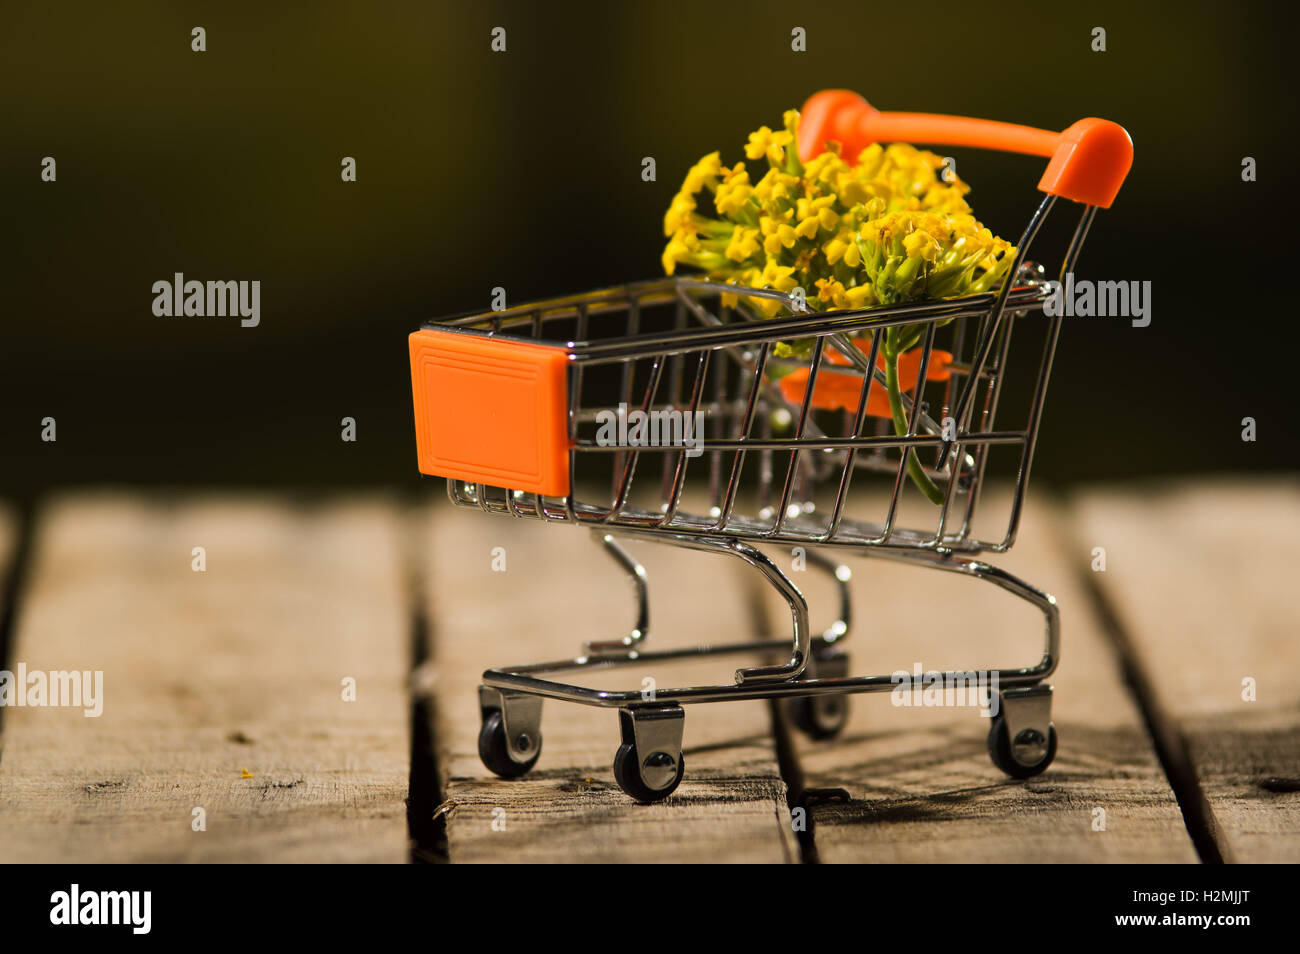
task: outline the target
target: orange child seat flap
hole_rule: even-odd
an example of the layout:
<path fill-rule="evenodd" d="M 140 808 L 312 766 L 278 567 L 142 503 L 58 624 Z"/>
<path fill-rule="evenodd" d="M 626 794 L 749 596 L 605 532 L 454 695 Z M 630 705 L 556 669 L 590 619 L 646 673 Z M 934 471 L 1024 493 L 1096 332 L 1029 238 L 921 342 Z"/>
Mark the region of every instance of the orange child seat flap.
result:
<path fill-rule="evenodd" d="M 552 496 L 564 496 L 570 493 L 567 382 L 568 353 L 562 348 L 425 328 L 411 335 L 409 341 L 419 470 L 423 473 Z"/>

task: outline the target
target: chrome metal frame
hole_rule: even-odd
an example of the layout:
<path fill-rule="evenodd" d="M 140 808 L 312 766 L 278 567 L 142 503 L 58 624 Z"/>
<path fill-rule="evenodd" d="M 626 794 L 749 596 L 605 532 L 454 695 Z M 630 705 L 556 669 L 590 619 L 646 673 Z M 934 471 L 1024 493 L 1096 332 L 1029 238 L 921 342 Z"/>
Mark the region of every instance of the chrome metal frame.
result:
<path fill-rule="evenodd" d="M 493 513 L 647 533 L 705 535 L 761 542 L 855 548 L 880 547 L 968 553 L 1003 552 L 1012 546 L 1018 527 L 1062 318 L 1051 316 L 1024 428 L 999 430 L 993 426 L 1008 362 L 1014 317 L 1041 306 L 1046 290 L 1026 255 L 1056 199 L 1046 196 L 1020 238 L 1012 274 L 1018 277 L 995 294 L 878 309 L 816 313 L 765 321 L 747 313 L 744 301 L 710 310 L 705 301 L 736 293 L 733 286 L 682 278 L 659 280 L 439 321 L 430 326 L 467 334 L 548 343 L 566 350 L 570 363 L 570 469 L 576 483 L 588 464 L 609 474 L 611 491 L 604 502 L 571 494 L 558 498 L 448 479 L 451 502 Z M 608 446 L 583 433 L 609 405 L 582 403 L 584 378 L 603 365 L 621 365 L 621 403 L 644 412 L 703 412 L 715 431 L 706 441 L 711 499 L 705 514 L 681 509 L 690 461 L 684 451 Z M 853 373 L 884 389 L 875 361 L 886 329 L 902 325 L 925 326 L 919 383 L 904 399 L 910 425 L 906 434 L 865 433 L 868 388 L 838 434 L 811 401 L 828 350 L 847 360 L 835 373 Z M 1007 526 L 999 537 L 983 540 L 971 532 L 990 449 L 1003 445 L 1021 448 Z M 933 528 L 900 526 L 898 502 L 907 484 L 901 451 L 935 454 L 926 472 L 946 491 Z M 854 472 L 873 471 L 894 476 L 891 496 L 880 520 L 853 519 L 847 512 Z M 922 392 L 940 326 L 952 328 L 953 371 L 942 399 L 947 415 L 931 415 Z M 631 493 L 641 460 L 656 453 L 663 458 L 662 491 L 656 508 L 632 506 Z M 812 517 L 798 495 L 830 477 L 838 480 L 825 520 Z M 801 366 L 809 371 L 802 405 L 787 402 L 771 377 Z M 1086 206 L 1060 269 L 1062 275 L 1073 269 L 1096 210 Z M 749 454 L 758 456 L 757 509 L 743 507 L 740 491 Z M 817 339 L 809 360 L 793 361 L 774 356 L 775 344 L 793 339 Z M 674 307 L 674 326 L 649 332 L 641 327 L 647 311 Z M 802 301 L 773 291 L 750 289 L 744 296 L 775 298 L 797 311 Z M 790 435 L 771 436 L 772 412 L 789 415 Z M 546 335 L 564 321 L 575 333 L 560 340 Z M 947 440 L 936 417 L 951 416 L 955 433 Z M 866 355 L 849 340 L 869 337 L 872 344 Z M 774 465 L 777 455 L 789 456 L 782 474 Z"/>
<path fill-rule="evenodd" d="M 807 603 L 798 587 L 763 553 L 743 541 L 647 534 L 642 539 L 734 555 L 759 571 L 788 604 L 794 625 L 789 660 L 783 665 L 736 670 L 735 684 L 655 689 L 653 703 L 663 705 L 893 690 L 897 684 L 890 675 L 830 678 L 802 678 L 812 655 L 843 640 L 848 635 L 848 567 L 821 558 L 809 560 L 810 564 L 833 576 L 840 584 L 841 615 L 821 637 L 810 637 Z M 600 707 L 635 707 L 648 701 L 640 690 L 615 691 L 595 689 L 539 678 L 554 673 L 678 661 L 728 654 L 770 653 L 782 644 L 778 639 L 759 640 L 656 651 L 633 648 L 595 652 L 569 659 L 486 670 L 482 681 L 486 687 Z M 1045 617 L 1045 643 L 1041 660 L 1030 667 L 996 669 L 997 683 L 1001 688 L 1034 685 L 1051 676 L 1058 664 L 1060 644 L 1059 612 L 1054 598 L 1013 575 L 988 564 L 956 555 L 881 549 L 864 554 L 983 579 L 1037 607 Z M 636 629 L 638 646 L 648 637 L 648 605 L 641 601 Z M 644 593 L 646 571 L 637 563 L 630 571 L 638 581 L 638 592 Z M 946 682 L 964 675 L 959 671 L 941 673 Z"/>
<path fill-rule="evenodd" d="M 586 526 L 632 580 L 638 608 L 635 624 L 622 638 L 587 642 L 583 656 L 489 670 L 483 674 L 484 709 L 517 707 L 510 720 L 526 743 L 537 736 L 540 698 L 625 710 L 627 741 L 640 731 L 635 718 L 684 704 L 888 691 L 897 685 L 890 675 L 848 676 L 843 655 L 831 648 L 848 636 L 850 617 L 847 568 L 814 548 L 835 548 L 985 580 L 1034 606 L 1043 613 L 1046 637 L 1041 659 L 1033 665 L 995 670 L 1012 729 L 1016 758 L 1038 756 L 1050 726 L 1050 687 L 1042 684 L 1059 664 L 1059 614 L 1054 597 L 974 556 L 1009 550 L 1017 533 L 1062 318 L 1050 316 L 1023 428 L 994 429 L 1016 319 L 1041 306 L 1046 290 L 1026 255 L 1056 200 L 1047 195 L 1033 214 L 1018 244 L 1011 276 L 996 294 L 859 311 L 806 312 L 802 300 L 769 290 L 745 289 L 687 278 L 669 278 L 437 321 L 430 326 L 465 334 L 547 343 L 566 350 L 569 360 L 570 473 L 594 461 L 611 480 L 607 499 L 580 498 L 576 475 L 569 495 L 558 498 L 448 479 L 450 501 L 490 513 Z M 619 536 L 735 556 L 759 573 L 785 600 L 791 612 L 791 637 L 785 661 L 735 670 L 734 684 L 656 689 L 650 701 L 641 692 L 592 689 L 544 677 L 557 673 L 658 663 L 729 654 L 771 654 L 784 644 L 775 638 L 650 652 L 646 570 L 619 545 Z M 583 403 L 585 380 L 610 364 L 618 368 L 618 393 L 625 408 L 703 412 L 713 431 L 705 441 L 710 504 L 700 513 L 682 507 L 691 463 L 683 448 L 605 447 L 588 433 L 607 404 Z M 905 398 L 908 433 L 866 432 L 868 395 L 884 385 L 876 363 L 886 329 L 904 325 L 924 326 L 918 383 Z M 819 637 L 811 634 L 807 602 L 794 582 L 758 547 L 762 544 L 804 545 L 812 566 L 837 578 L 841 605 L 839 618 Z M 1008 520 L 1001 535 L 982 540 L 971 530 L 991 449 L 1007 445 L 1021 449 Z M 922 467 L 944 492 L 934 528 L 903 526 L 898 505 L 906 483 L 905 452 L 933 455 Z M 815 384 L 829 352 L 842 357 L 834 372 L 855 374 L 861 381 L 859 403 L 836 434 L 835 416 L 813 407 Z M 893 478 L 884 518 L 871 522 L 851 514 L 850 487 L 858 471 Z M 954 357 L 938 415 L 926 403 L 926 374 L 942 327 Z M 657 507 L 633 506 L 631 490 L 641 460 L 656 453 L 664 458 Z M 1073 270 L 1096 210 L 1085 205 L 1061 266 L 1061 276 Z M 801 404 L 788 402 L 773 379 L 791 368 L 808 370 Z M 779 299 L 795 316 L 763 321 L 744 301 L 756 297 Z M 807 358 L 778 355 L 777 343 L 814 338 Z M 817 486 L 834 484 L 833 502 L 819 515 L 810 500 Z M 646 315 L 672 309 L 672 326 L 648 330 Z M 756 470 L 756 493 L 742 495 L 744 474 Z M 787 434 L 774 435 L 773 414 L 787 415 Z M 531 750 L 511 744 L 511 754 L 522 762 Z M 955 432 L 946 436 L 939 421 L 951 417 Z M 870 348 L 858 348 L 851 338 L 868 339 Z M 965 674 L 945 671 L 945 681 Z"/>

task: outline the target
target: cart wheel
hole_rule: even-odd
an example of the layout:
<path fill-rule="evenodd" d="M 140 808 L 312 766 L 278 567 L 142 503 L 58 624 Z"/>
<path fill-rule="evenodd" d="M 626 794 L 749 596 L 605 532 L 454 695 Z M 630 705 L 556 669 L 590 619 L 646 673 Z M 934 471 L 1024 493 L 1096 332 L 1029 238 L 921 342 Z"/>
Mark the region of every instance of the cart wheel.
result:
<path fill-rule="evenodd" d="M 787 711 L 794 725 L 810 738 L 816 740 L 830 739 L 838 735 L 847 723 L 849 715 L 849 700 L 846 694 L 793 697 L 787 704 Z"/>
<path fill-rule="evenodd" d="M 478 740 L 478 749 L 481 760 L 486 768 L 498 776 L 507 779 L 520 777 L 533 768 L 539 758 L 541 749 L 541 740 L 540 736 L 534 741 L 532 757 L 523 762 L 516 761 L 510 753 L 508 748 L 502 714 L 499 710 L 490 710 L 485 714 Z"/>
<path fill-rule="evenodd" d="M 1046 751 L 1039 760 L 1029 765 L 1023 764 L 1012 755 L 1012 746 L 1004 716 L 999 715 L 992 720 L 987 742 L 990 755 L 994 765 L 1013 778 L 1026 779 L 1042 773 L 1053 761 L 1057 747 L 1057 735 L 1054 725 L 1049 724 Z M 1026 740 L 1031 744 L 1037 742 L 1041 747 L 1041 734 L 1029 728 L 1020 734 L 1032 733 L 1037 737 Z"/>
<path fill-rule="evenodd" d="M 651 803 L 665 799 L 678 787 L 684 775 L 684 756 L 677 752 L 675 774 L 670 775 L 674 759 L 668 752 L 655 752 L 643 763 L 634 744 L 624 743 L 619 747 L 614 760 L 614 775 L 619 786 L 629 796 L 641 803 Z M 653 788 L 646 780 L 647 773 L 651 776 L 650 782 L 663 784 L 662 788 Z"/>

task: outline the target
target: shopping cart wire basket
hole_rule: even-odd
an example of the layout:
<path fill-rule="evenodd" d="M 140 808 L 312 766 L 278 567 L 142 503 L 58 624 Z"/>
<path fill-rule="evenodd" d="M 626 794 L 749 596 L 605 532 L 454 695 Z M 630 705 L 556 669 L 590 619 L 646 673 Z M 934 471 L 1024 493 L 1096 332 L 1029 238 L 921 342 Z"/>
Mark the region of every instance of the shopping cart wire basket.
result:
<path fill-rule="evenodd" d="M 1016 778 L 1043 772 L 1056 753 L 1049 678 L 1059 660 L 1059 613 L 1051 595 L 975 557 L 1008 550 L 1015 540 L 1062 318 L 1043 315 L 1018 426 L 998 426 L 1017 320 L 1041 308 L 1049 287 L 1027 253 L 1059 197 L 1083 208 L 1059 270 L 1062 277 L 1073 269 L 1097 208 L 1109 208 L 1132 162 L 1132 144 L 1122 126 L 1088 118 L 1059 133 L 963 117 L 879 112 L 853 93 L 831 90 L 813 96 L 802 111 L 799 148 L 806 159 L 837 139 L 850 156 L 876 140 L 979 147 L 1050 157 L 1038 189 L 1046 193 L 1024 229 L 1008 279 L 996 293 L 893 307 L 809 313 L 799 297 L 684 277 L 667 278 L 433 321 L 409 337 L 419 470 L 445 479 L 452 504 L 516 518 L 586 526 L 633 581 L 639 611 L 633 629 L 622 638 L 589 642 L 577 658 L 487 670 L 480 688 L 480 756 L 502 778 L 525 774 L 540 757 L 542 698 L 619 709 L 622 738 L 613 769 L 626 793 L 647 803 L 667 797 L 683 778 L 683 704 L 785 697 L 794 723 L 817 739 L 834 736 L 847 721 L 847 694 L 895 689 L 890 675 L 851 676 L 843 643 L 850 625 L 849 572 L 830 552 L 886 558 L 986 580 L 1041 610 L 1047 634 L 1043 655 L 1035 665 L 995 670 L 989 748 L 995 765 Z M 775 640 L 649 651 L 646 571 L 617 541 L 620 536 L 733 555 L 758 571 L 789 605 L 792 623 L 788 656 L 772 661 Z M 733 683 L 640 691 L 590 689 L 548 678 L 562 672 L 724 655 L 769 655 L 764 664 L 736 670 Z M 820 636 L 811 633 L 807 600 L 762 546 L 803 547 L 808 565 L 828 575 L 838 589 L 838 617 Z M 886 329 L 903 325 L 925 328 L 920 347 L 902 372 L 907 430 L 899 436 L 884 408 L 885 377 L 877 363 Z M 993 453 L 1010 454 L 1012 491 L 1006 518 L 989 533 L 979 529 L 981 487 Z M 942 493 L 924 523 L 906 505 L 910 454 Z M 794 317 L 761 319 L 746 302 L 753 297 L 777 298 Z M 816 342 L 808 349 L 777 348 L 792 339 Z M 940 673 L 948 686 L 970 674 Z"/>

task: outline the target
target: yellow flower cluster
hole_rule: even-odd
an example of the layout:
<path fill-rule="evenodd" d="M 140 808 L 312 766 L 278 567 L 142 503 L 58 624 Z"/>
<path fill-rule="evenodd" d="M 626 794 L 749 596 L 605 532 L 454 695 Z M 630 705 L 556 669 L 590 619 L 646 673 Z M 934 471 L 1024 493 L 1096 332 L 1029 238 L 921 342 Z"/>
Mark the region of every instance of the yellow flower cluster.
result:
<path fill-rule="evenodd" d="M 663 267 L 670 276 L 680 263 L 703 269 L 711 279 L 746 288 L 774 289 L 787 293 L 802 287 L 807 305 L 814 311 L 890 306 L 913 300 L 955 298 L 992 291 L 1005 279 L 1017 250 L 979 223 L 964 199 L 969 189 L 936 154 L 901 143 L 869 146 L 849 162 L 833 142 L 825 152 L 803 164 L 797 152 L 798 111 L 785 112 L 783 129 L 775 131 L 765 126 L 750 135 L 744 154 L 764 172 L 755 182 L 744 161 L 725 167 L 716 151 L 693 166 L 665 215 Z M 927 325 L 913 324 L 888 328 L 881 347 L 891 414 L 897 435 L 908 432 L 899 379 L 899 356 L 917 345 Z M 914 451 L 903 451 L 910 478 L 931 502 L 941 503 L 944 495 L 924 471 Z M 736 305 L 743 297 L 747 306 L 768 318 L 789 313 L 779 301 L 739 294 L 723 296 L 725 304 Z M 777 344 L 775 356 L 808 356 L 815 343 L 808 339 Z M 699 208 L 711 198 L 711 215 Z"/>
<path fill-rule="evenodd" d="M 983 226 L 969 213 L 891 212 L 865 223 L 858 234 L 864 261 L 863 268 L 879 301 L 887 305 L 920 298 L 944 299 L 986 292 L 999 283 L 1014 258 L 1015 248 Z"/>
<path fill-rule="evenodd" d="M 725 167 L 718 152 L 710 153 L 692 167 L 664 217 L 665 248 L 661 262 L 668 275 L 681 263 L 703 269 L 710 278 L 744 287 L 773 288 L 787 293 L 800 286 L 812 310 L 873 307 L 922 298 L 951 298 L 988 291 L 1002 280 L 1016 250 L 976 221 L 964 197 L 970 188 L 952 173 L 945 174 L 943 158 L 906 144 L 871 145 L 851 162 L 842 157 L 836 144 L 805 164 L 797 154 L 798 111 L 784 113 L 784 129 L 775 131 L 765 126 L 750 135 L 744 151 L 748 160 L 767 167 L 755 183 L 744 161 Z M 784 312 L 782 304 L 767 298 L 747 298 L 747 304 L 768 318 Z"/>

